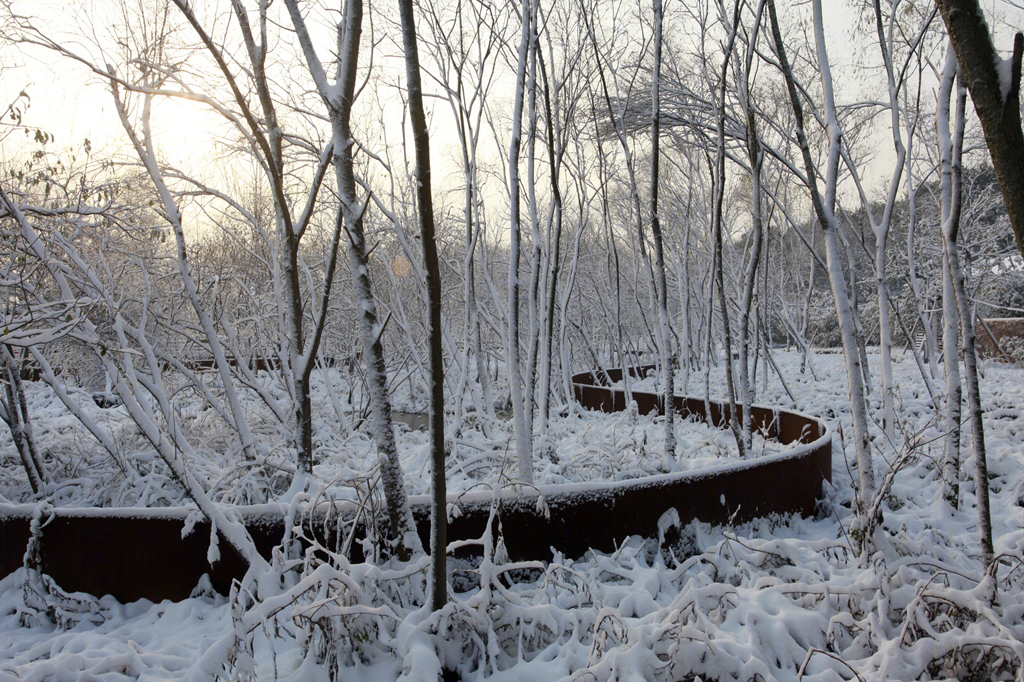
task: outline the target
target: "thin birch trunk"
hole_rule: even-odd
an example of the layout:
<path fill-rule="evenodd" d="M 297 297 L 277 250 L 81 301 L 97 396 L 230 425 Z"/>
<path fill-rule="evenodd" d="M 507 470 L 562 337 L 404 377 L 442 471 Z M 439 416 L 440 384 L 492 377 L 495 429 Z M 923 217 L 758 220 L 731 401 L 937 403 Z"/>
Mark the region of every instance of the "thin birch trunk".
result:
<path fill-rule="evenodd" d="M 537 83 L 538 42 L 535 30 L 531 32 L 529 52 L 529 76 L 527 80 L 529 124 L 527 142 L 527 193 L 530 216 L 532 248 L 530 283 L 528 302 L 529 325 L 528 330 L 528 351 L 524 393 L 526 402 L 524 413 L 527 431 L 534 434 L 534 406 L 536 399 L 537 368 L 541 330 L 540 318 L 541 308 L 541 266 L 543 259 L 543 240 L 540 233 L 540 219 L 536 189 L 537 185 L 536 145 L 538 136 Z M 537 26 L 537 19 L 535 15 L 530 25 Z M 536 3 L 532 9 L 536 13 Z"/>
<path fill-rule="evenodd" d="M 602 207 L 601 211 L 603 227 L 602 236 L 605 240 L 608 256 L 606 260 L 609 281 L 614 283 L 615 312 L 614 327 L 609 326 L 609 335 L 614 334 L 617 357 L 616 365 L 622 367 L 626 366 L 624 359 L 625 341 L 622 328 L 623 312 L 619 253 L 611 219 L 608 192 L 610 177 L 606 165 L 607 161 L 601 140 L 601 133 L 596 115 L 594 119 L 601 201 Z M 623 376 L 623 385 L 627 403 L 632 402 L 632 375 L 626 371 Z M 603 369 L 604 365 L 599 363 L 598 369 Z M 592 102 L 592 108 L 596 109 L 596 104 Z M 608 360 L 613 360 L 611 353 Z"/>
<path fill-rule="evenodd" d="M 943 497 L 952 509 L 959 509 L 960 448 L 962 411 L 962 382 L 960 373 L 959 316 L 949 257 L 944 252 L 942 261 L 943 307 L 943 349 L 946 387 L 945 406 L 945 425 L 943 443 L 944 454 L 943 477 Z"/>
<path fill-rule="evenodd" d="M 893 143 L 896 154 L 896 160 L 882 217 L 876 224 L 872 218 L 872 227 L 875 237 L 875 263 L 876 287 L 879 310 L 879 327 L 882 368 L 883 414 L 883 431 L 890 442 L 895 442 L 895 390 L 892 373 L 892 345 L 886 250 L 892 217 L 908 156 L 902 137 L 899 98 L 900 89 L 905 81 L 901 77 L 898 84 L 892 58 L 892 52 L 897 29 L 895 12 L 889 17 L 888 32 L 884 25 L 880 0 L 874 0 L 874 7 L 876 30 L 886 74 Z M 923 24 L 919 39 L 930 24 L 930 20 Z"/>
<path fill-rule="evenodd" d="M 761 0 L 757 7 L 751 41 L 748 49 L 743 78 L 739 82 L 740 99 L 746 115 L 747 148 L 750 178 L 752 183 L 751 214 L 753 239 L 745 273 L 738 332 L 740 392 L 745 405 L 743 412 L 741 456 L 752 456 L 752 406 L 754 402 L 756 379 L 756 362 L 753 375 L 749 369 L 750 321 L 757 271 L 760 262 L 764 230 L 761 207 L 762 199 L 761 170 L 764 161 L 756 126 L 754 107 L 750 98 L 749 85 L 752 69 L 752 60 L 755 50 L 754 42 L 759 32 L 765 0 Z"/>
<path fill-rule="evenodd" d="M 39 494 L 43 489 L 46 482 L 45 470 L 37 455 L 32 435 L 31 423 L 20 377 L 20 370 L 13 349 L 6 344 L 0 347 L 0 364 L 5 375 L 3 379 L 6 398 L 0 405 L 3 412 L 2 417 L 8 425 L 15 447 L 18 452 L 34 495 Z"/>
<path fill-rule="evenodd" d="M 519 308 L 520 290 L 519 273 L 521 253 L 521 225 L 519 175 L 519 164 L 522 130 L 522 120 L 526 83 L 526 72 L 532 33 L 532 17 L 531 0 L 522 0 L 521 39 L 519 51 L 509 159 L 510 225 L 509 300 L 508 347 L 509 381 L 512 398 L 516 439 L 516 448 L 519 478 L 528 484 L 533 482 L 532 459 L 532 431 L 529 427 L 525 411 L 530 408 L 525 401 L 533 396 L 525 397 L 521 379 L 519 330 L 520 324 Z"/>
<path fill-rule="evenodd" d="M 303 300 L 300 279 L 299 252 L 302 228 L 293 222 L 285 189 L 286 175 L 283 147 L 284 133 L 279 122 L 266 70 L 266 62 L 268 51 L 268 4 L 259 6 L 257 27 L 260 39 L 256 39 L 246 11 L 240 0 L 232 0 L 232 7 L 241 32 L 248 57 L 252 81 L 260 107 L 265 131 L 263 158 L 274 195 L 274 205 L 278 243 L 284 246 L 279 258 L 283 284 L 283 298 L 278 301 L 284 311 L 281 355 L 283 375 L 290 378 L 293 388 L 295 431 L 293 435 L 298 453 L 298 469 L 301 474 L 312 474 L 312 411 L 309 383 L 312 361 L 305 353 Z M 190 17 L 192 11 L 183 0 L 174 0 Z M 260 124 L 254 122 L 253 129 L 260 129 Z M 238 96 L 239 103 L 244 104 L 244 97 Z M 253 118 L 252 113 L 247 111 L 249 119 Z M 221 69 L 228 73 L 226 66 Z"/>
<path fill-rule="evenodd" d="M 917 267 L 916 244 L 915 244 L 918 221 L 917 202 L 918 187 L 914 171 L 914 167 L 912 163 L 908 166 L 907 183 L 907 256 L 908 278 L 912 292 L 917 322 L 913 326 L 921 323 L 924 333 L 926 370 L 922 367 L 922 375 L 929 387 L 937 376 L 937 367 L 938 347 L 933 328 L 930 322 L 930 315 L 926 310 L 927 302 L 921 288 Z M 912 160 L 915 135 L 920 117 L 918 112 L 909 128 L 907 139 L 907 157 Z M 917 95 L 915 100 L 916 108 L 920 112 L 921 68 L 919 58 Z M 931 394 L 935 395 L 934 389 L 930 389 Z M 908 341 L 914 344 L 912 336 Z"/>
<path fill-rule="evenodd" d="M 875 480 L 870 448 L 864 378 L 846 280 L 842 268 L 837 222 L 833 211 L 841 138 L 841 131 L 836 115 L 829 64 L 825 48 L 821 4 L 820 0 L 813 0 L 814 32 L 826 108 L 829 136 L 829 162 L 824 196 L 818 191 L 817 176 L 804 127 L 803 109 L 786 53 L 777 17 L 774 0 L 767 0 L 772 27 L 772 35 L 794 113 L 797 137 L 804 163 L 807 183 L 816 217 L 826 236 L 827 266 L 835 303 L 846 360 L 859 478 L 858 513 L 865 514 L 874 496 Z"/>
<path fill-rule="evenodd" d="M 948 170 L 943 167 L 943 182 L 949 185 L 949 202 L 943 225 L 943 243 L 959 315 L 964 368 L 967 380 L 968 406 L 971 417 L 975 464 L 975 490 L 983 564 L 989 569 L 994 559 L 987 465 L 987 454 L 985 442 L 975 335 L 971 302 L 965 288 L 965 275 L 960 265 L 957 239 L 960 227 L 962 158 L 966 102 L 966 86 L 959 77 L 956 104 L 956 128 L 951 137 L 948 128 L 948 90 L 944 90 L 945 100 L 940 99 L 939 124 L 939 138 L 944 158 L 948 159 Z M 946 356 L 945 363 L 957 363 L 957 358 Z"/>
<path fill-rule="evenodd" d="M 747 456 L 737 404 L 736 393 L 735 371 L 732 354 L 733 342 L 730 328 L 728 303 L 726 299 L 724 285 L 724 255 L 722 238 L 723 224 L 723 207 L 725 188 L 726 149 L 725 144 L 725 102 L 727 82 L 728 66 L 737 35 L 740 21 L 740 9 L 738 1 L 734 12 L 733 23 L 724 55 L 720 75 L 718 96 L 716 102 L 717 137 L 715 174 L 714 223 L 715 275 L 720 306 L 725 352 L 727 393 L 729 404 L 729 421 L 741 459 Z M 728 20 L 725 16 L 723 6 L 723 20 Z"/>
<path fill-rule="evenodd" d="M 947 53 L 946 63 L 941 75 L 936 121 L 940 160 L 940 193 L 944 248 L 942 262 L 943 344 L 944 368 L 946 385 L 945 424 L 943 443 L 944 455 L 943 478 L 943 496 L 950 508 L 959 509 L 960 457 L 962 406 L 962 382 L 960 372 L 960 353 L 959 338 L 960 322 L 950 260 L 946 248 L 946 226 L 953 218 L 953 141 L 949 127 L 951 94 L 956 77 L 957 68 L 955 55 L 950 47 Z"/>
<path fill-rule="evenodd" d="M 865 394 L 870 395 L 873 391 L 872 379 L 867 354 L 867 340 L 860 311 L 860 298 L 858 286 L 858 275 L 853 251 L 845 232 L 837 221 L 836 226 L 840 247 L 840 251 L 837 257 L 845 256 L 847 268 L 849 272 L 848 298 L 850 303 L 850 311 L 854 327 L 856 344 L 860 359 L 860 365 Z"/>
<path fill-rule="evenodd" d="M 652 87 L 652 113 L 651 124 L 652 146 L 650 203 L 651 207 L 651 228 L 655 251 L 655 272 L 657 279 L 659 327 L 658 342 L 661 357 L 663 389 L 662 399 L 665 422 L 665 452 L 666 468 L 670 469 L 674 465 L 676 451 L 674 386 L 675 372 L 668 304 L 668 291 L 663 238 L 658 206 L 659 190 L 660 134 L 660 89 L 663 29 L 663 13 L 662 0 L 653 0 L 654 24 L 654 61 Z"/>
<path fill-rule="evenodd" d="M 546 122 L 549 169 L 553 206 L 552 213 L 554 224 L 554 232 L 550 239 L 547 296 L 547 301 L 541 358 L 541 378 L 539 414 L 540 421 L 539 430 L 543 435 L 547 430 L 550 409 L 551 379 L 554 340 L 554 324 L 558 282 L 560 270 L 560 252 L 563 218 L 563 201 L 559 183 L 563 149 L 562 144 L 560 118 L 556 118 L 552 111 L 550 87 L 542 58 L 539 63 L 544 87 L 543 91 Z M 556 83 L 554 98 L 557 102 L 559 88 Z"/>

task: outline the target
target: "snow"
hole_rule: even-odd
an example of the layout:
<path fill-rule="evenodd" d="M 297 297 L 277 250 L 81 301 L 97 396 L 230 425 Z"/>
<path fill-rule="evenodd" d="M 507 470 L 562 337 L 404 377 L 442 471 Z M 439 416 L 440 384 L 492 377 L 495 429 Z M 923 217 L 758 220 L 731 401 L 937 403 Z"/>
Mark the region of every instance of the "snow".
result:
<path fill-rule="evenodd" d="M 994 57 L 996 71 L 998 76 L 1000 89 L 1000 100 L 1005 103 L 1008 98 L 1012 85 L 1012 73 L 1013 61 L 1012 56 L 1009 58 L 1001 58 L 997 53 Z"/>
<path fill-rule="evenodd" d="M 279 593 L 255 604 L 241 592 L 227 599 L 201 584 L 189 600 L 120 604 L 109 598 L 67 594 L 24 569 L 0 581 L 0 679 L 208 679 L 212 677 L 299 680 L 329 679 L 333 659 L 322 654 L 330 641 L 343 679 L 437 679 L 438 670 L 453 669 L 465 679 L 752 680 L 1021 679 L 1024 656 L 1024 469 L 1019 453 L 1024 427 L 1024 370 L 985 361 L 982 383 L 996 552 L 999 558 L 990 576 L 981 567 L 972 479 L 962 475 L 960 510 L 950 511 L 941 499 L 941 423 L 910 355 L 893 357 L 899 421 L 895 444 L 886 444 L 878 421 L 870 422 L 875 467 L 881 472 L 910 452 L 883 502 L 884 520 L 870 552 L 861 557 L 851 536 L 856 463 L 842 355 L 817 353 L 818 382 L 798 372 L 799 354 L 775 351 L 777 361 L 798 403 L 792 406 L 778 381 L 758 382 L 758 402 L 796 408 L 827 419 L 835 430 L 834 483 L 817 518 L 771 517 L 740 525 L 716 527 L 665 514 L 657 538 L 630 537 L 613 552 L 513 564 L 500 555 L 500 537 L 485 537 L 485 563 L 475 567 L 453 564 L 452 599 L 442 612 L 424 610 L 426 559 L 376 566 L 300 559 L 296 571 L 284 572 Z M 551 419 L 552 457 L 536 463 L 539 488 L 567 482 L 582 492 L 601 488 L 601 481 L 745 465 L 715 432 L 684 421 L 676 427 L 682 454 L 667 473 L 659 448 L 665 433 L 660 419 L 627 413 Z M 56 505 L 122 504 L 141 516 L 169 514 L 186 521 L 184 510 L 134 509 L 139 485 L 164 486 L 156 458 L 134 457 L 140 480 L 123 489 L 50 392 L 40 385 L 28 386 L 36 430 L 55 460 L 77 453 L 80 470 L 62 469 L 52 492 Z M 340 434 L 325 392 L 320 386 L 317 439 L 329 454 L 317 465 L 313 497 L 359 500 L 357 481 L 371 476 L 376 461 L 366 434 Z M 511 425 L 495 420 L 492 439 L 465 427 L 450 456 L 449 489 L 486 497 L 479 484 L 501 482 L 514 466 Z M 411 491 L 426 495 L 426 434 L 398 427 L 399 448 Z M 9 435 L 3 434 L 1 495 L 12 501 L 29 503 Z M 121 408 L 91 408 L 129 452 L 142 441 L 133 437 Z M 210 481 L 230 478 L 229 457 L 212 447 L 192 466 Z M 964 431 L 962 471 L 973 471 L 969 429 Z M 47 619 L 43 604 L 60 604 L 63 629 Z M 881 396 L 872 393 L 867 410 L 875 419 L 882 413 Z M 773 442 L 760 442 L 758 451 L 783 457 Z M 222 502 L 240 495 L 226 484 L 217 493 Z M 281 514 L 281 503 L 265 503 L 256 509 Z M 29 513 L 28 504 L 2 508 L 7 513 Z M 176 505 L 181 493 L 172 491 L 159 498 Z M 402 408 L 417 409 L 407 396 L 395 397 Z M 268 422 L 260 438 L 276 438 Z M 215 420 L 208 420 L 206 433 L 217 434 Z M 699 376 L 689 390 L 700 395 Z"/>

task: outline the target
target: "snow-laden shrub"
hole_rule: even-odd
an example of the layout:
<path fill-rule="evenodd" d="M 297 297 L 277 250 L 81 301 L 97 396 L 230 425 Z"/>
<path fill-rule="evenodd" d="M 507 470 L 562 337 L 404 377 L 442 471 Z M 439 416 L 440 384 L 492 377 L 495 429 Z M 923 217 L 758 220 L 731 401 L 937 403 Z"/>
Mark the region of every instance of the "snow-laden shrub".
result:
<path fill-rule="evenodd" d="M 104 621 L 105 617 L 97 599 L 89 594 L 79 593 L 67 593 L 57 585 L 49 575 L 41 573 L 39 553 L 43 527 L 52 520 L 52 506 L 44 503 L 38 505 L 30 523 L 30 536 L 23 562 L 23 580 L 22 601 L 16 605 L 20 623 L 26 628 L 52 626 L 59 630 L 66 631 L 85 623 L 96 625 Z"/>

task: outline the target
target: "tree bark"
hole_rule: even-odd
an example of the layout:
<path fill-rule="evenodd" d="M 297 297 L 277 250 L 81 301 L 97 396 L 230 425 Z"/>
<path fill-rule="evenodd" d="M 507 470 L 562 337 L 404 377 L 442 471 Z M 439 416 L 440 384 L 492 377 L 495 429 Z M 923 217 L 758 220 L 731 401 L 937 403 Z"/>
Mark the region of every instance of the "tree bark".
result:
<path fill-rule="evenodd" d="M 732 354 L 733 344 L 729 319 L 729 310 L 724 289 L 724 257 L 722 233 L 723 229 L 723 205 L 725 190 L 726 147 L 724 130 L 726 116 L 725 109 L 728 66 L 737 36 L 740 18 L 740 8 L 737 2 L 732 26 L 723 59 L 720 75 L 718 98 L 716 102 L 717 138 L 715 173 L 714 217 L 713 230 L 714 234 L 715 268 L 714 276 L 717 281 L 717 291 L 720 305 L 726 368 L 726 380 L 729 405 L 729 421 L 736 443 L 740 459 L 748 457 L 737 407 L 735 371 Z"/>
<path fill-rule="evenodd" d="M 978 0 L 935 0 L 946 27 L 962 73 L 963 81 L 970 93 L 982 126 L 1018 248 L 1024 256 L 1024 131 L 1022 131 L 1019 98 L 1022 56 L 1024 52 L 1024 34 L 1017 32 L 1014 42 L 1008 86 L 1005 92 L 997 64 L 1002 62 L 996 50 Z"/>
<path fill-rule="evenodd" d="M 5 398 L 0 405 L 3 411 L 2 417 L 9 427 L 13 441 L 18 452 L 34 495 L 41 492 L 46 481 L 45 470 L 37 455 L 32 435 L 31 425 L 23 388 L 20 378 L 20 370 L 13 350 L 10 346 L 4 345 L 0 349 L 0 363 L 6 376 L 0 378 L 5 386 Z"/>
<path fill-rule="evenodd" d="M 826 236 L 827 269 L 834 298 L 846 361 L 860 486 L 857 503 L 861 514 L 867 512 L 875 491 L 875 481 L 868 428 L 865 384 L 845 275 L 842 270 L 837 223 L 834 212 L 835 195 L 841 136 L 833 99 L 831 76 L 825 50 L 820 0 L 813 0 L 814 27 L 825 99 L 830 140 L 829 145 L 829 157 L 824 197 L 818 190 L 817 176 L 804 127 L 803 109 L 786 53 L 779 26 L 774 0 L 767 0 L 773 38 L 796 122 L 796 133 L 804 164 L 807 183 L 815 215 Z"/>
<path fill-rule="evenodd" d="M 752 190 L 751 203 L 751 230 L 753 234 L 750 254 L 745 271 L 738 332 L 740 395 L 745 405 L 742 423 L 742 446 L 739 450 L 747 456 L 752 454 L 752 406 L 754 401 L 756 382 L 756 352 L 754 371 L 749 368 L 750 333 L 750 321 L 757 271 L 760 263 L 764 233 L 762 214 L 762 169 L 763 157 L 755 119 L 755 112 L 749 86 L 752 69 L 752 60 L 755 50 L 752 41 L 748 48 L 743 78 L 739 81 L 740 100 L 746 116 L 746 144 Z M 750 40 L 755 40 L 763 16 L 764 0 L 760 1 L 756 10 L 754 30 Z"/>
<path fill-rule="evenodd" d="M 945 261 L 955 297 L 959 316 L 964 367 L 967 383 L 967 402 L 971 417 L 975 465 L 975 490 L 983 564 L 988 568 L 994 559 L 987 466 L 987 452 L 985 443 L 975 335 L 971 305 L 964 283 L 965 277 L 959 258 L 958 235 L 960 226 L 962 159 L 965 118 L 966 92 L 963 83 L 958 87 L 955 131 L 951 134 L 949 130 L 949 82 L 945 81 L 937 117 L 938 133 L 943 169 L 942 177 L 944 201 L 943 222 L 942 227 Z M 945 355 L 946 364 L 958 362 L 958 358 Z"/>
<path fill-rule="evenodd" d="M 432 198 L 429 135 L 424 109 L 417 42 L 412 0 L 398 0 L 405 57 L 409 109 L 415 148 L 416 166 L 415 171 L 417 203 L 429 308 L 427 331 L 429 339 L 429 383 L 430 387 L 429 416 L 431 475 L 431 540 L 430 602 L 432 610 L 439 611 L 447 602 L 446 552 L 447 548 L 446 485 L 445 473 L 443 368 L 441 313 L 441 289 Z"/>
<path fill-rule="evenodd" d="M 522 117 L 525 95 L 528 54 L 532 40 L 532 20 L 533 14 L 530 0 L 522 0 L 521 38 L 519 52 L 509 160 L 510 226 L 509 304 L 508 356 L 509 362 L 509 380 L 513 405 L 517 459 L 520 480 L 529 484 L 533 482 L 532 459 L 532 433 L 525 411 L 532 408 L 532 396 L 525 396 L 521 382 L 521 357 L 519 341 L 520 318 L 519 311 L 520 286 L 519 275 L 522 231 L 520 205 L 519 177 L 519 163 L 522 128 Z"/>
<path fill-rule="evenodd" d="M 953 229 L 952 223 L 960 217 L 953 212 L 960 202 L 953 199 L 953 151 L 954 143 L 949 129 L 950 98 L 957 70 L 954 52 L 948 52 L 945 67 L 941 75 L 936 119 L 940 161 L 940 198 L 944 248 L 942 260 L 943 345 L 944 367 L 946 386 L 943 480 L 943 496 L 950 508 L 959 509 L 960 452 L 962 405 L 962 383 L 960 371 L 959 316 L 953 279 L 952 265 L 945 250 L 947 229 Z"/>
<path fill-rule="evenodd" d="M 654 69 L 652 79 L 652 110 L 651 125 L 652 147 L 650 205 L 651 209 L 651 229 L 654 242 L 658 298 L 659 340 L 663 381 L 663 404 L 665 423 L 665 458 L 667 469 L 674 465 L 676 448 L 675 429 L 674 384 L 675 372 L 668 306 L 668 293 L 664 249 L 664 243 L 658 206 L 659 190 L 660 134 L 660 88 L 663 30 L 663 13 L 662 0 L 653 0 L 654 22 Z"/>
<path fill-rule="evenodd" d="M 350 121 L 357 77 L 358 56 L 362 22 L 362 0 L 349 0 L 344 24 L 339 29 L 339 79 L 335 88 L 328 85 L 323 68 L 315 53 L 296 0 L 286 0 L 286 5 L 313 79 L 328 111 L 332 127 L 334 162 L 338 193 L 349 243 L 349 258 L 355 291 L 362 309 L 359 321 L 362 335 L 363 356 L 367 366 L 367 382 L 382 482 L 389 518 L 398 556 L 404 559 L 423 550 L 410 509 L 393 428 L 383 348 L 380 337 L 382 330 L 372 289 L 363 218 L 365 207 L 357 196 L 352 154 L 353 138 Z"/>

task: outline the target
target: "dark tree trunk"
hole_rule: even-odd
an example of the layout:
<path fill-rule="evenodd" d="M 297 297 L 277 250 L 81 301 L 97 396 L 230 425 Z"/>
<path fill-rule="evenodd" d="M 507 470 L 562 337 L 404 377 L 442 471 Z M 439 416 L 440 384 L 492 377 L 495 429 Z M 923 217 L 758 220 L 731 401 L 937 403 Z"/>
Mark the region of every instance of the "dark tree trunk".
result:
<path fill-rule="evenodd" d="M 1016 33 L 1012 58 L 1012 69 L 1008 93 L 1003 94 L 1000 84 L 1000 78 L 996 65 L 998 56 L 980 6 L 977 0 L 936 0 L 968 89 L 981 123 L 1019 250 L 1024 255 L 1024 132 L 1021 127 L 1019 92 L 1021 73 L 1021 59 L 1024 52 L 1024 34 Z"/>
<path fill-rule="evenodd" d="M 429 138 L 423 103 L 418 52 L 412 0 L 399 0 L 405 58 L 409 109 L 415 148 L 416 166 L 415 170 L 416 190 L 429 308 L 428 330 L 430 355 L 430 381 L 429 416 L 432 494 L 430 551 L 432 556 L 430 579 L 431 608 L 436 612 L 445 605 L 447 598 L 446 563 L 447 535 L 444 433 L 444 413 L 440 275 L 436 242 L 431 189 Z"/>

